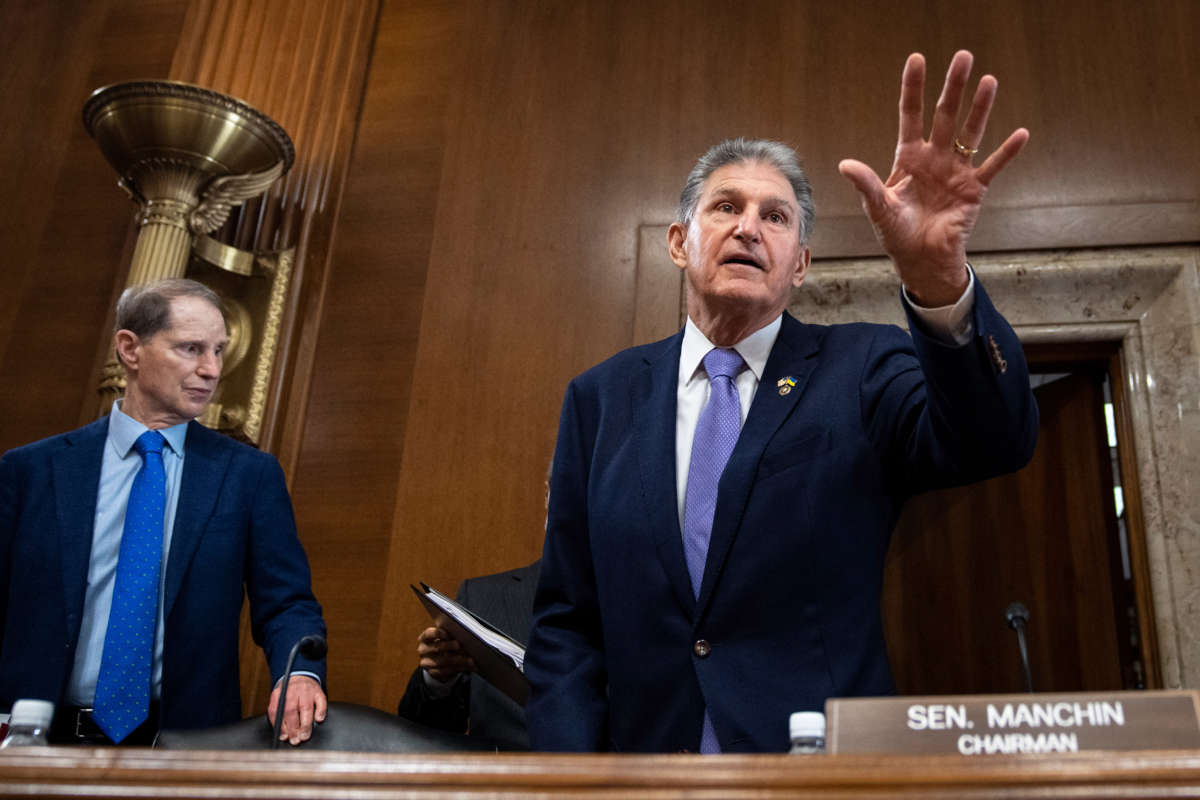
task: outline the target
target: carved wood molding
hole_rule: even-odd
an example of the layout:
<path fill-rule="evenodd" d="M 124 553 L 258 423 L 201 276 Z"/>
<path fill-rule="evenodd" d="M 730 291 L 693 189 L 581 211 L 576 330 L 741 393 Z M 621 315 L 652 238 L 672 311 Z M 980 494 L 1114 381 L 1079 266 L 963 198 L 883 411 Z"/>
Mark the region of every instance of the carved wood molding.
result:
<path fill-rule="evenodd" d="M 356 127 L 379 7 L 378 0 L 198 0 L 190 4 L 169 76 L 232 95 L 263 111 L 286 129 L 296 146 L 296 164 L 263 200 L 251 204 L 240 216 L 234 242 L 241 249 L 278 252 L 295 247 L 292 277 L 281 328 L 276 369 L 269 388 L 260 446 L 278 455 L 290 480 L 313 373 L 312 359 L 337 212 Z"/>
<path fill-rule="evenodd" d="M 903 756 L 677 755 L 409 754 L 327 753 L 305 750 L 218 752 L 103 748 L 47 748 L 0 754 L 0 797 L 31 796 L 205 798 L 443 797 L 666 798 L 701 797 L 739 798 L 812 797 L 863 798 L 897 797 L 950 798 L 972 797 L 1013 798 L 1068 796 L 1093 798 L 1200 797 L 1200 755 L 1193 751 L 1096 752 L 1054 756 Z"/>

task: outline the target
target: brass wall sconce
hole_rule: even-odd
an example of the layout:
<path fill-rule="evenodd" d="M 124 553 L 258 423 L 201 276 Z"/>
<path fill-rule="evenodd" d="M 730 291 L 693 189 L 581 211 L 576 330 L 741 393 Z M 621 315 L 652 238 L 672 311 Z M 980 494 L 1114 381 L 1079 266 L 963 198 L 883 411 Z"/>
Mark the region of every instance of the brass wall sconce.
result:
<path fill-rule="evenodd" d="M 221 386 L 200 422 L 256 444 L 259 439 L 294 252 L 251 253 L 209 237 L 225 223 L 234 207 L 262 194 L 294 163 L 295 151 L 288 133 L 270 118 L 238 99 L 197 86 L 172 81 L 134 81 L 98 89 L 84 104 L 84 125 L 120 177 L 118 183 L 136 203 L 137 239 L 126 285 L 136 286 L 166 278 L 190 276 L 213 287 L 225 301 L 231 336 Z M 99 387 L 103 414 L 124 389 L 126 376 L 113 355 L 102 371 Z"/>

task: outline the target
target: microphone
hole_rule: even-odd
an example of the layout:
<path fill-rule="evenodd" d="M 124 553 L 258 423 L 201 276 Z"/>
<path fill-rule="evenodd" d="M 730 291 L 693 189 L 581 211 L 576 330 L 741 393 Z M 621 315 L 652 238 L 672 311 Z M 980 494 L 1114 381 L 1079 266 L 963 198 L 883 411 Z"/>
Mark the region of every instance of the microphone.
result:
<path fill-rule="evenodd" d="M 326 654 L 328 649 L 326 640 L 321 635 L 311 634 L 301 638 L 291 649 L 280 686 L 280 693 L 275 709 L 274 735 L 272 749 L 278 748 L 280 740 L 283 713 L 286 706 L 286 697 L 288 685 L 293 668 L 293 663 L 298 653 L 308 660 L 317 660 L 323 658 Z"/>
<path fill-rule="evenodd" d="M 1007 608 L 1005 614 L 1008 625 L 1017 633 L 1019 648 L 1024 674 L 1027 692 L 1033 693 L 1031 673 L 1026 638 L 1026 630 L 1029 620 L 1029 612 L 1025 605 L 1019 602 L 1013 602 Z"/>

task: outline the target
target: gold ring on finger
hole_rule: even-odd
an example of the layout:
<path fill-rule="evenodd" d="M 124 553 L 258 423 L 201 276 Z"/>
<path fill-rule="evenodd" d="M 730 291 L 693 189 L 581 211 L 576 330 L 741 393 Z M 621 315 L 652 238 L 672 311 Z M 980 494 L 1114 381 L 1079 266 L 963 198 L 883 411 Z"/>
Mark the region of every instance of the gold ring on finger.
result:
<path fill-rule="evenodd" d="M 956 136 L 953 142 L 954 150 L 960 155 L 966 158 L 970 158 L 978 152 L 978 148 L 971 148 L 964 145 Z"/>

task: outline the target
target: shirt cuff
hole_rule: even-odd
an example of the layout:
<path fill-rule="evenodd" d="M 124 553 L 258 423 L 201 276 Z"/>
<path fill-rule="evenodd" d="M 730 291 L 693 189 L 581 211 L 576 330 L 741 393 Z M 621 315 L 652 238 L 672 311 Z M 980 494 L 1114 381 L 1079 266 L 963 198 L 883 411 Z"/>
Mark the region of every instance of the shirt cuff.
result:
<path fill-rule="evenodd" d="M 435 698 L 442 698 L 447 697 L 451 694 L 453 687 L 462 679 L 462 673 L 458 673 L 451 680 L 443 682 L 435 678 L 426 670 L 422 669 L 422 676 L 424 684 L 430 695 Z"/>
<path fill-rule="evenodd" d="M 299 676 L 304 676 L 312 678 L 315 681 L 323 688 L 322 681 L 318 675 L 309 671 L 299 670 L 294 670 L 291 674 L 292 678 Z M 277 688 L 282 683 L 283 677 L 277 680 L 274 688 Z"/>
<path fill-rule="evenodd" d="M 926 333 L 946 344 L 963 345 L 970 341 L 973 334 L 973 318 L 975 278 L 973 269 L 967 264 L 969 280 L 964 292 L 954 304 L 933 308 L 929 308 L 918 305 L 909 294 L 906 287 L 902 287 L 903 296 L 915 316 L 922 324 Z"/>

